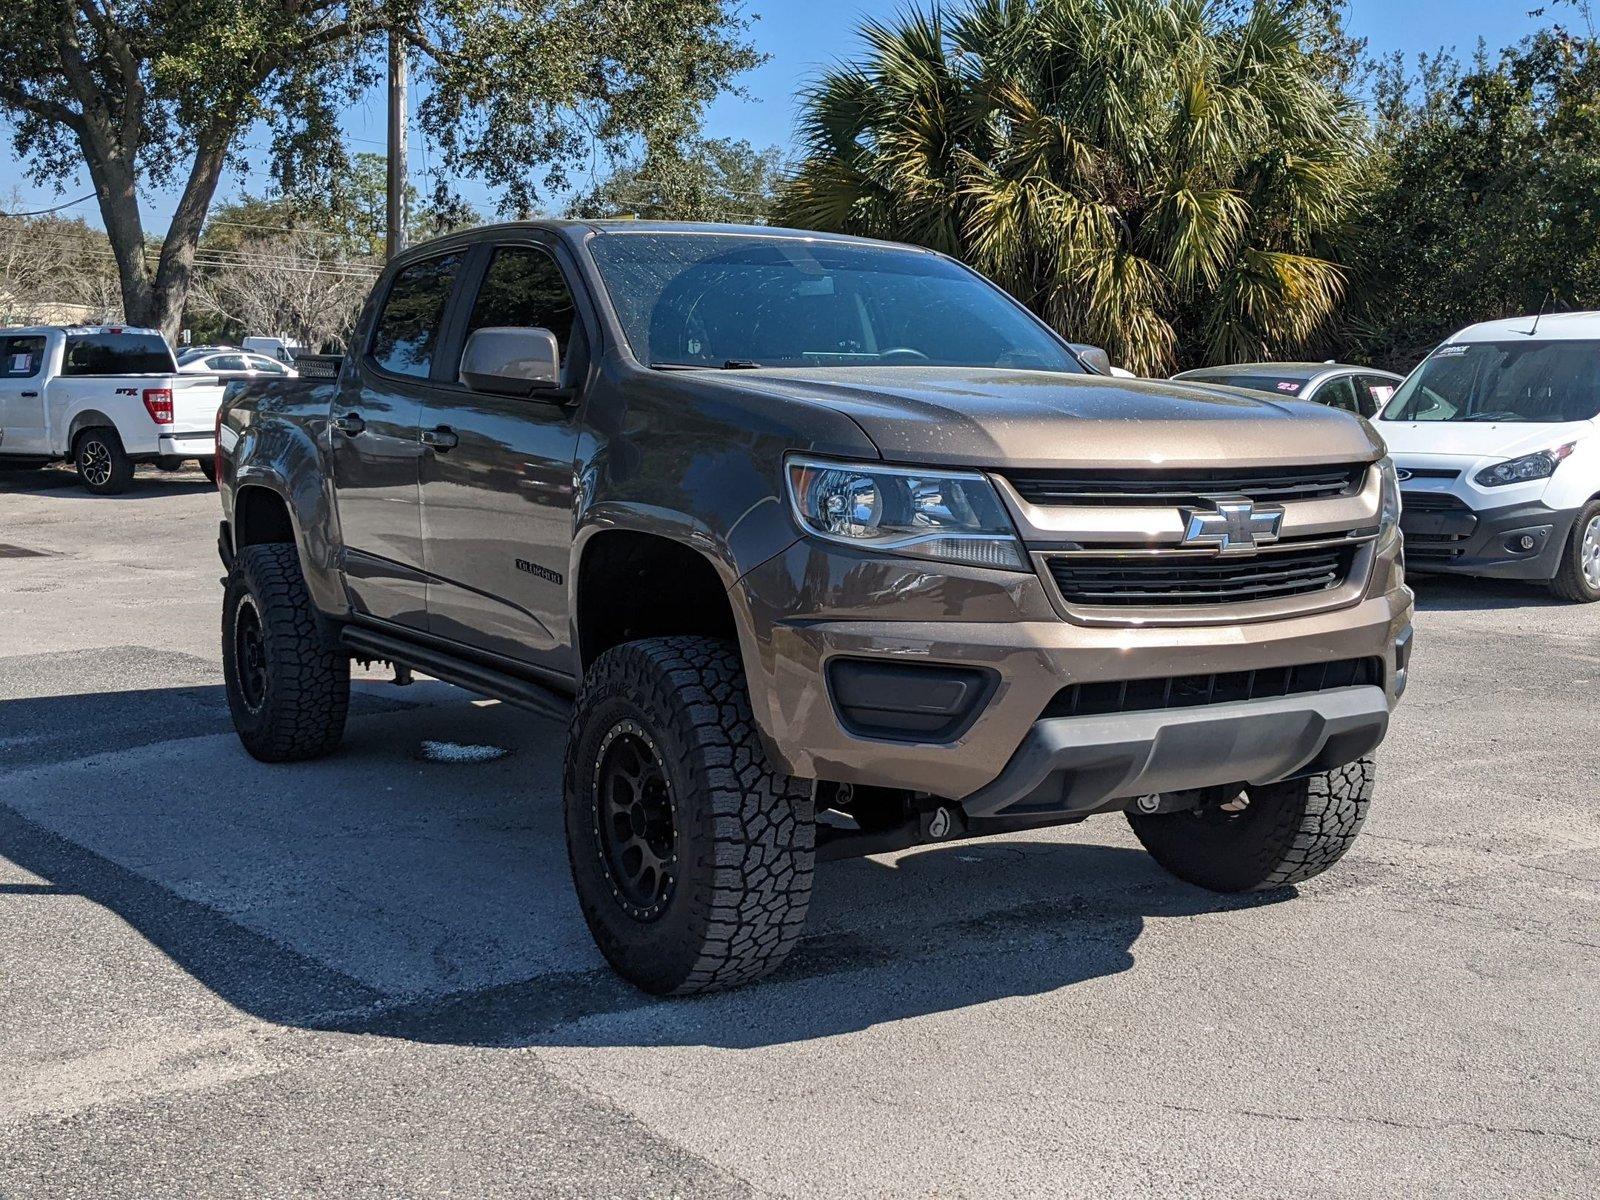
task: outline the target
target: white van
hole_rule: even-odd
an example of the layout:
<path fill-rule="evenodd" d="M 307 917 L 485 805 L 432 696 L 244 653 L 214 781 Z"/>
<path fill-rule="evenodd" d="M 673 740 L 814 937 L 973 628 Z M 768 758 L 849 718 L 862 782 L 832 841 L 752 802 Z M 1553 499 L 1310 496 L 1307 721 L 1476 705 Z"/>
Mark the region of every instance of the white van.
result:
<path fill-rule="evenodd" d="M 1579 602 L 1600 599 L 1600 312 L 1522 317 L 1473 325 L 1450 337 L 1411 373 L 1379 415 L 1378 426 L 1396 465 L 1402 488 L 1406 563 L 1411 570 L 1546 581 L 1557 595 Z"/>

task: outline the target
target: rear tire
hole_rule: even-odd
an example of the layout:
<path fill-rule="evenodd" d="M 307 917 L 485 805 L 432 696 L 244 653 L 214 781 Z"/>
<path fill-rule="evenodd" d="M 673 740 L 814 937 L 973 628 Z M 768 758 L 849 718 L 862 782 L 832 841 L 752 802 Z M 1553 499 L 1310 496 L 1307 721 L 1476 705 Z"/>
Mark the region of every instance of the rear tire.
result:
<path fill-rule="evenodd" d="M 741 662 L 735 646 L 715 639 L 683 636 L 634 641 L 605 652 L 588 672 L 573 717 L 563 778 L 569 858 L 580 907 L 599 948 L 618 974 L 653 994 L 691 994 L 737 986 L 765 976 L 780 964 L 802 935 L 812 885 L 815 835 L 811 784 L 785 775 L 768 760 L 753 721 Z"/>
<path fill-rule="evenodd" d="M 1548 585 L 1553 594 L 1560 598 L 1581 603 L 1600 602 L 1600 499 L 1586 505 L 1580 512 L 1563 551 L 1557 573 Z"/>
<path fill-rule="evenodd" d="M 96 427 L 80 432 L 74 444 L 74 460 L 82 485 L 90 492 L 99 495 L 119 494 L 127 489 L 133 478 L 134 465 L 127 455 L 116 429 L 108 427 Z"/>
<path fill-rule="evenodd" d="M 1347 852 L 1364 822 L 1374 786 L 1374 760 L 1369 756 L 1333 770 L 1300 779 L 1244 789 L 1249 803 L 1239 812 L 1227 812 L 1217 805 L 1163 814 L 1127 813 L 1134 833 L 1158 863 L 1180 879 L 1214 891 L 1228 893 L 1271 890 L 1302 882 L 1324 872 Z"/>
<path fill-rule="evenodd" d="M 217 461 L 214 456 L 205 456 L 196 460 L 199 471 L 213 486 L 216 482 L 216 465 Z"/>
<path fill-rule="evenodd" d="M 293 544 L 261 544 L 241 549 L 226 583 L 222 625 L 222 650 L 227 699 L 240 740 L 251 755 L 265 762 L 298 761 L 322 756 L 336 748 L 342 736 L 348 711 L 350 663 L 348 655 L 324 642 Z"/>

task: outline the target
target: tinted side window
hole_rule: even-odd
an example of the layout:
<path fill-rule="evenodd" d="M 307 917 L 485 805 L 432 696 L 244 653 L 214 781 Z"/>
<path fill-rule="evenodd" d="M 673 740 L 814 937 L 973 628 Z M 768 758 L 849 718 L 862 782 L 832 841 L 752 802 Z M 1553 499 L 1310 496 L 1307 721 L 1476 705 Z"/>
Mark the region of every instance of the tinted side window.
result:
<path fill-rule="evenodd" d="M 1319 403 L 1361 415 L 1362 410 L 1358 405 L 1352 376 L 1340 376 L 1328 380 L 1318 387 L 1312 399 Z"/>
<path fill-rule="evenodd" d="M 12 379 L 33 377 L 38 374 L 42 366 L 45 344 L 44 336 L 15 336 L 0 339 L 0 378 Z"/>
<path fill-rule="evenodd" d="M 424 378 L 428 377 L 445 309 L 461 258 L 460 252 L 411 264 L 396 275 L 387 294 L 382 311 L 375 325 L 368 354 L 381 368 L 396 374 Z"/>
<path fill-rule="evenodd" d="M 173 373 L 175 362 L 171 349 L 159 334 L 105 333 L 69 335 L 66 342 L 62 371 L 63 376 L 93 376 Z"/>
<path fill-rule="evenodd" d="M 513 326 L 544 328 L 555 334 L 563 360 L 568 357 L 576 315 L 573 297 L 555 260 L 541 248 L 518 246 L 495 249 L 472 310 L 467 333 L 486 327 Z"/>
<path fill-rule="evenodd" d="M 1382 409 L 1393 395 L 1399 385 L 1396 381 L 1380 376 L 1361 376 L 1358 381 L 1358 391 L 1361 395 L 1363 415 L 1372 416 Z"/>
<path fill-rule="evenodd" d="M 211 358 L 207 364 L 210 369 L 218 371 L 243 371 L 247 369 L 246 361 L 243 356 L 235 355 L 222 355 Z"/>

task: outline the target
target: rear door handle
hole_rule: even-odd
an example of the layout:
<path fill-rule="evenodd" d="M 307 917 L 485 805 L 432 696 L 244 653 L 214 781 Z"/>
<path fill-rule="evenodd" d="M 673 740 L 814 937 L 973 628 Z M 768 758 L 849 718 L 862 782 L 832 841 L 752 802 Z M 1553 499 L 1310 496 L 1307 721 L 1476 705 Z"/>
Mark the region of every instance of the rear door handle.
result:
<path fill-rule="evenodd" d="M 357 413 L 352 412 L 335 418 L 332 423 L 339 430 L 349 436 L 356 436 L 365 430 L 366 424 L 361 416 Z"/>
<path fill-rule="evenodd" d="M 20 393 L 22 398 L 37 398 L 39 394 L 37 391 L 31 390 L 27 390 Z"/>
<path fill-rule="evenodd" d="M 446 452 L 455 447 L 459 444 L 459 437 L 450 427 L 442 425 L 430 430 L 424 430 L 421 434 L 421 441 L 426 445 L 440 452 Z"/>

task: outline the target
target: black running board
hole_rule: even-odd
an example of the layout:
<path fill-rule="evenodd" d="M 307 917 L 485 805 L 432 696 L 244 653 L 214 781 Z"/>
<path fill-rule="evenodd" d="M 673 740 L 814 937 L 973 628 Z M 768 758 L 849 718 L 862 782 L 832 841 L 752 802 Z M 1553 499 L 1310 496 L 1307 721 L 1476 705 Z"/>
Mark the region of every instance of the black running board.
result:
<path fill-rule="evenodd" d="M 391 662 L 480 694 L 562 721 L 570 718 L 571 702 L 569 698 L 539 683 L 485 665 L 364 627 L 346 626 L 341 633 L 342 645 L 359 657 Z"/>

